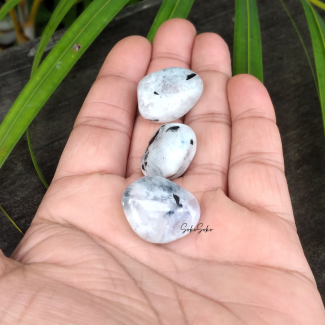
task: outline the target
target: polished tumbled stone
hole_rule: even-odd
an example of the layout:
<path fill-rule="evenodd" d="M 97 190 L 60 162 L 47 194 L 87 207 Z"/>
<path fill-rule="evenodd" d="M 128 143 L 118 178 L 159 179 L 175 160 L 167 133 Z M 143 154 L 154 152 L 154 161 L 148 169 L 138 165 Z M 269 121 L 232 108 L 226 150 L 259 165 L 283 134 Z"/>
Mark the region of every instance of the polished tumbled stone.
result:
<path fill-rule="evenodd" d="M 196 103 L 199 99 L 203 91 L 203 83 L 199 75 L 188 69 L 176 67 L 172 67 L 154 72 L 146 76 L 139 82 L 137 90 L 138 98 L 138 106 L 140 114 L 146 119 L 159 123 L 171 122 L 185 115 Z"/>
<path fill-rule="evenodd" d="M 169 123 L 161 126 L 152 137 L 146 150 L 142 157 L 141 166 L 142 171 L 145 176 L 161 176 L 166 178 L 173 179 L 180 177 L 187 169 L 196 153 L 197 143 L 196 137 L 194 131 L 187 125 L 176 123 Z"/>
<path fill-rule="evenodd" d="M 142 238 L 147 241 L 154 243 L 167 243 L 178 239 L 185 236 L 189 232 L 184 232 L 181 228 L 185 222 L 189 228 L 192 224 L 194 228 L 200 219 L 200 207 L 198 202 L 192 194 L 170 180 L 157 176 L 151 177 L 143 177 L 132 183 L 124 192 L 122 198 L 122 204 L 124 212 L 129 223 L 133 230 Z"/>

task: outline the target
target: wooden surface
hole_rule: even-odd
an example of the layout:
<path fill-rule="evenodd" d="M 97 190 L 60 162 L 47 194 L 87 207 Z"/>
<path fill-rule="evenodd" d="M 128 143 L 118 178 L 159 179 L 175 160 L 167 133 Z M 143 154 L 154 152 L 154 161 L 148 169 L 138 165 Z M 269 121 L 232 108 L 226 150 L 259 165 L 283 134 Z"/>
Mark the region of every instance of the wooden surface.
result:
<path fill-rule="evenodd" d="M 268 89 L 274 104 L 283 144 L 287 177 L 299 234 L 306 255 L 316 278 L 318 287 L 325 301 L 325 143 L 320 106 L 311 72 L 300 42 L 279 1 L 258 1 L 262 36 L 265 85 Z M 160 0 L 149 1 L 124 10 L 101 34 L 68 75 L 41 111 L 31 126 L 31 138 L 37 159 L 46 179 L 50 182 L 57 164 L 78 111 L 107 54 L 117 41 L 129 35 L 136 34 L 146 36 L 159 6 Z M 18 144 L 0 171 L 0 203 L 24 232 L 26 231 L 46 190 L 35 173 L 29 154 L 25 137 L 23 137 Z M 0 122 L 28 80 L 36 41 L 0 53 Z M 232 51 L 234 11 L 234 2 L 226 0 L 213 1 L 196 0 L 189 17 L 196 27 L 198 32 L 217 32 L 227 41 Z M 0 247 L 8 257 L 21 239 L 21 235 L 0 212 Z M 286 0 L 296 21 L 311 53 L 309 34 L 299 0 Z M 60 37 L 63 31 L 58 31 L 52 39 L 53 45 Z"/>

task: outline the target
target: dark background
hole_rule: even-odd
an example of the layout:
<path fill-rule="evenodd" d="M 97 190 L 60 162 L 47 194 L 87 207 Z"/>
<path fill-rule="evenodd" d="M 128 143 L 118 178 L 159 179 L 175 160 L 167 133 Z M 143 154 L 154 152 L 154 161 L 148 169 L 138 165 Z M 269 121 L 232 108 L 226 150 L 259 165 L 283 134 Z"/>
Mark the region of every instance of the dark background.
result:
<path fill-rule="evenodd" d="M 298 37 L 279 1 L 267 1 L 259 0 L 258 4 L 263 48 L 264 82 L 269 91 L 275 107 L 279 129 L 282 137 L 287 179 L 292 200 L 298 231 L 304 251 L 314 273 L 321 295 L 325 301 L 325 178 L 324 170 L 325 162 L 325 142 L 320 105 L 309 65 Z M 108 26 L 90 47 L 64 80 L 38 115 L 30 127 L 31 138 L 35 154 L 40 167 L 46 179 L 50 182 L 76 116 L 107 54 L 117 41 L 127 36 L 136 34 L 146 36 L 160 5 L 161 0 L 148 0 L 142 3 L 130 6 L 122 11 Z M 26 232 L 46 189 L 38 178 L 29 155 L 25 135 L 19 142 L 0 171 L 0 203 L 22 230 Z M 33 58 L 32 53 L 38 41 L 34 41 L 0 53 L 0 122 L 28 80 Z M 196 26 L 198 33 L 207 32 L 215 32 L 224 37 L 232 52 L 234 12 L 234 1 L 224 0 L 213 1 L 203 0 L 196 0 L 188 19 Z M 7 256 L 11 254 L 22 236 L 1 212 L 0 214 L 0 247 Z M 310 36 L 302 8 L 299 0 L 285 0 L 299 28 L 312 57 Z M 64 32 L 59 30 L 50 42 L 54 44 Z"/>

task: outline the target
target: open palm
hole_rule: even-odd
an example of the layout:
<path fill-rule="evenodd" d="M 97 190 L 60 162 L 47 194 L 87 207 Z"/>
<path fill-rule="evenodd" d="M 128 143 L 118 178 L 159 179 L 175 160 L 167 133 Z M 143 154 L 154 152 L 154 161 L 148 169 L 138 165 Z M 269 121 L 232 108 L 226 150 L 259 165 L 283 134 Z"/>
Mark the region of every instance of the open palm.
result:
<path fill-rule="evenodd" d="M 158 31 L 152 46 L 146 39 L 137 36 L 129 37 L 119 42 L 109 54 L 79 114 L 53 180 L 28 231 L 11 259 L 0 256 L 0 324 L 220 324 L 224 325 L 241 324 L 295 324 L 312 325 L 325 324 L 323 305 L 297 235 L 285 176 L 280 136 L 275 121 L 274 109 L 265 87 L 254 77 L 243 75 L 232 78 L 229 51 L 223 40 L 216 34 L 208 33 L 197 36 L 194 27 L 185 20 L 175 19 L 165 23 Z M 148 73 L 168 67 L 185 67 L 199 73 L 204 83 L 204 92 L 198 103 L 184 118 L 177 121 L 189 125 L 196 133 L 198 150 L 186 174 L 174 181 L 195 195 L 201 206 L 201 223 L 213 230 L 207 233 L 193 232 L 181 239 L 168 244 L 158 245 L 145 242 L 132 231 L 122 211 L 121 197 L 126 187 L 141 177 L 140 160 L 150 138 L 160 125 L 149 121 L 136 114 L 136 87 L 140 79 Z"/>

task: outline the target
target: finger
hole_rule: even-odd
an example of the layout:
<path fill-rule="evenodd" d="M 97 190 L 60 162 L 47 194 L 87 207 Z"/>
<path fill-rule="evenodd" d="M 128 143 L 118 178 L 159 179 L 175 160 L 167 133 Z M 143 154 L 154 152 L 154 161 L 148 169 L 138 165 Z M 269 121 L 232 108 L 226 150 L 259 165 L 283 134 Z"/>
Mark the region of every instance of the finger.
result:
<path fill-rule="evenodd" d="M 193 25 L 188 21 L 181 19 L 172 19 L 161 25 L 156 34 L 153 43 L 152 59 L 148 70 L 148 74 L 158 70 L 164 69 L 170 67 L 177 67 L 190 68 L 191 54 L 194 40 L 196 35 L 196 31 Z M 139 176 L 143 176 L 140 166 L 141 158 L 147 146 L 150 139 L 155 132 L 162 124 L 160 124 L 148 121 L 138 114 L 136 120 L 131 144 L 127 170 L 127 177 L 133 174 L 137 174 Z M 177 119 L 175 123 L 182 123 L 182 119 Z"/>
<path fill-rule="evenodd" d="M 231 111 L 232 123 L 232 138 L 230 162 L 229 177 L 228 183 L 229 189 L 229 197 L 236 202 L 249 208 L 254 209 L 263 209 L 267 211 L 276 213 L 287 220 L 293 220 L 292 208 L 286 180 L 284 172 L 284 164 L 280 134 L 276 124 L 275 113 L 272 103 L 267 91 L 261 82 L 249 75 L 239 75 L 231 79 L 228 84 L 228 98 Z"/>
<path fill-rule="evenodd" d="M 204 88 L 202 96 L 198 102 L 194 107 L 186 116 L 184 122 L 194 130 L 197 138 L 197 151 L 192 162 L 183 177 L 184 185 L 191 190 L 192 186 L 195 193 L 203 193 L 206 191 L 221 188 L 225 193 L 227 186 L 227 175 L 229 160 L 231 132 L 230 114 L 228 104 L 226 92 L 226 86 L 231 74 L 231 62 L 228 47 L 224 40 L 216 34 L 212 33 L 205 33 L 196 37 L 193 49 L 191 69 L 198 73 L 202 79 L 204 84 Z"/>
<path fill-rule="evenodd" d="M 102 68 L 85 101 L 78 116 L 73 129 L 63 153 L 54 179 L 66 176 L 88 173 L 100 172 L 125 176 L 126 166 L 136 109 L 136 91 L 138 82 L 146 74 L 151 54 L 151 45 L 144 37 L 132 36 L 122 40 L 114 46 L 104 63 Z"/>

